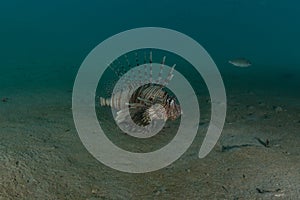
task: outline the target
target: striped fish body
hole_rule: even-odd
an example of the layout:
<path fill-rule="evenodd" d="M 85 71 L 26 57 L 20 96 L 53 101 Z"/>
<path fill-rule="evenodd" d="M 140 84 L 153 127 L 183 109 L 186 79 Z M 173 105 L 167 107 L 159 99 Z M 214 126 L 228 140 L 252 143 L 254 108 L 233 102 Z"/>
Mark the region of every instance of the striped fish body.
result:
<path fill-rule="evenodd" d="M 151 84 L 147 84 L 140 87 L 136 90 L 134 91 L 130 91 L 133 89 L 123 90 L 122 90 L 112 95 L 111 98 L 106 98 L 100 97 L 100 105 L 103 106 L 108 106 L 118 110 L 124 109 L 128 107 L 128 103 L 132 105 L 133 107 L 133 104 L 143 104 L 152 103 L 156 101 L 162 100 L 163 98 L 167 96 L 167 93 L 162 90 L 162 86 L 149 83 Z"/>
<path fill-rule="evenodd" d="M 178 118 L 181 114 L 180 106 L 172 96 L 168 94 L 168 92 L 164 90 L 165 87 L 172 78 L 175 65 L 170 70 L 167 78 L 163 79 L 161 76 L 165 60 L 165 56 L 163 59 L 158 79 L 154 81 L 152 77 L 152 53 L 150 53 L 150 64 L 148 65 L 149 69 L 149 76 L 143 79 L 148 81 L 132 80 L 132 77 L 137 77 L 141 78 L 141 70 L 137 70 L 136 74 L 132 74 L 130 78 L 126 77 L 124 79 L 124 87 L 116 91 L 110 98 L 106 98 L 100 97 L 100 106 L 108 106 L 112 108 L 117 111 L 116 121 L 121 122 L 126 121 L 126 118 L 130 117 L 136 124 L 145 126 L 149 124 L 151 121 L 156 119 L 165 121 L 169 119 L 174 120 Z M 146 63 L 144 69 L 146 75 L 147 67 Z M 141 82 L 149 82 L 145 84 L 141 84 Z M 128 116 L 128 108 L 130 112 L 130 116 Z"/>
<path fill-rule="evenodd" d="M 142 125 L 148 125 L 152 119 L 162 119 L 165 121 L 168 119 L 174 120 L 178 118 L 181 114 L 180 107 L 176 102 L 175 98 L 171 97 L 167 92 L 163 90 L 163 86 L 155 84 L 150 83 L 140 87 L 132 93 L 131 97 L 128 96 L 129 92 L 127 91 L 121 91 L 115 94 L 109 99 L 107 99 L 100 97 L 100 102 L 101 106 L 109 106 L 117 110 L 130 109 L 132 118 L 137 124 Z M 162 105 L 159 107 L 153 106 L 157 104 Z"/>

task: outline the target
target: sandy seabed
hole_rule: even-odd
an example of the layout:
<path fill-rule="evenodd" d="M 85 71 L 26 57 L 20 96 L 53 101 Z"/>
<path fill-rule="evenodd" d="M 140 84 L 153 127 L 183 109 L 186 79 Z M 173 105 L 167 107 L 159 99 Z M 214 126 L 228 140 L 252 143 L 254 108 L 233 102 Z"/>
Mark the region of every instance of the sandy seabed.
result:
<path fill-rule="evenodd" d="M 185 154 L 178 160 L 166 168 L 153 172 L 142 174 L 132 174 L 119 172 L 104 165 L 92 157 L 82 144 L 76 131 L 72 117 L 71 104 L 71 90 L 38 90 L 22 91 L 11 93 L 1 94 L 5 100 L 0 102 L 0 199 L 148 199 L 298 199 L 300 195 L 300 98 L 274 94 L 264 91 L 246 91 L 232 90 L 228 93 L 228 111 L 225 126 L 218 143 L 210 154 L 203 159 L 198 159 L 197 154 L 208 124 L 210 113 L 204 111 L 209 109 L 210 105 L 207 96 L 199 98 L 202 105 L 201 119 L 197 136 L 194 142 Z M 158 143 L 166 137 L 168 132 L 174 132 L 171 125 L 156 139 L 151 143 Z M 114 139 L 120 144 L 129 142 L 126 135 L 120 133 L 120 138 L 116 133 Z M 101 124 L 105 126 L 112 132 L 118 132 L 110 126 L 112 122 L 104 119 Z M 145 150 L 154 144 L 143 143 Z"/>

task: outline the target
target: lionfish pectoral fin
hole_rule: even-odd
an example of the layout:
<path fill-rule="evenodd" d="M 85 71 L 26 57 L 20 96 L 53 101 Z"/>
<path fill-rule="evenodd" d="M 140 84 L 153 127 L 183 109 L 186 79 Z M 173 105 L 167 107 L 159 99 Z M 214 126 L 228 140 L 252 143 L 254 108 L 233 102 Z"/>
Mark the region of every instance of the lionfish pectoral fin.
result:
<path fill-rule="evenodd" d="M 149 119 L 150 119 L 146 112 L 145 113 L 146 107 L 140 104 L 136 103 L 137 104 L 131 104 L 134 106 L 132 107 L 119 110 L 116 114 L 115 121 L 118 123 L 126 122 L 131 118 L 136 124 L 141 125 L 148 125 L 149 123 Z M 146 113 L 146 115 L 144 114 Z"/>
<path fill-rule="evenodd" d="M 147 108 L 148 107 L 144 107 L 146 106 L 138 108 L 130 109 L 130 116 L 133 121 L 134 121 L 134 123 L 140 126 L 145 126 L 149 124 L 150 123 L 150 119 L 148 113 L 146 112 Z"/>
<path fill-rule="evenodd" d="M 145 126 L 150 124 L 151 120 L 148 112 L 146 111 L 145 110 L 142 114 L 141 119 L 141 125 Z"/>
<path fill-rule="evenodd" d="M 116 114 L 115 121 L 118 123 L 120 123 L 128 121 L 128 120 L 130 117 L 130 113 L 129 109 L 130 110 L 129 108 L 127 108 L 119 110 Z"/>

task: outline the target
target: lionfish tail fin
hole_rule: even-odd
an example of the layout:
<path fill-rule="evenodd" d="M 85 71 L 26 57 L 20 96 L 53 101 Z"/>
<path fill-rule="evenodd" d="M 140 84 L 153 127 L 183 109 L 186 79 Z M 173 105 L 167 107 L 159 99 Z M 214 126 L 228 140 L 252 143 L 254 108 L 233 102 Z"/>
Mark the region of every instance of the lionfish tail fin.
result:
<path fill-rule="evenodd" d="M 106 98 L 100 97 L 100 105 L 103 106 L 111 106 L 111 102 L 110 99 Z"/>

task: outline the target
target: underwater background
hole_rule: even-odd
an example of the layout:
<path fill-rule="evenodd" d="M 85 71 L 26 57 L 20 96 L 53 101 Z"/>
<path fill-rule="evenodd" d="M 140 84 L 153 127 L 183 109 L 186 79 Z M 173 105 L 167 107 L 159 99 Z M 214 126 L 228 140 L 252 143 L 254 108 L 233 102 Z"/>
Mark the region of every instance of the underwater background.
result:
<path fill-rule="evenodd" d="M 18 88 L 21 84 L 23 89 L 30 85 L 33 79 L 44 75 L 41 71 L 47 71 L 49 76 L 56 76 L 60 84 L 47 82 L 47 87 L 61 87 L 65 85 L 71 86 L 76 72 L 86 55 L 98 44 L 107 38 L 119 32 L 134 28 L 151 26 L 170 28 L 181 32 L 191 37 L 200 43 L 208 52 L 221 70 L 231 69 L 227 66 L 227 62 L 230 58 L 245 57 L 253 62 L 255 69 L 248 69 L 261 79 L 278 70 L 283 74 L 296 74 L 300 64 L 298 51 L 300 27 L 298 2 L 293 0 L 285 1 L 272 1 L 264 0 L 256 1 L 236 0 L 204 1 L 170 1 L 166 0 L 141 2 L 137 1 L 115 1 L 91 1 L 84 3 L 80 1 L 54 1 L 48 2 L 26 1 L 10 1 L 1 4 L 1 53 L 2 61 L 1 86 L 5 88 L 10 87 L 11 89 Z M 26 76 L 16 70 L 19 67 L 26 68 Z M 62 70 L 65 75 L 60 75 Z M 27 81 L 26 77 L 32 80 Z"/>
<path fill-rule="evenodd" d="M 269 199 L 275 197 L 279 199 L 297 199 L 300 195 L 300 134 L 300 56 L 299 52 L 300 40 L 300 2 L 296 0 L 201 0 L 181 1 L 161 0 L 143 1 L 131 0 L 91 1 L 73 0 L 55 1 L 13 0 L 0 2 L 0 195 L 0 199 L 194 199 Z M 176 30 L 189 36 L 201 44 L 213 59 L 222 75 L 228 98 L 228 113 L 222 137 L 214 151 L 206 159 L 198 159 L 197 154 L 201 138 L 205 133 L 210 113 L 207 92 L 199 97 L 207 114 L 201 114 L 204 121 L 199 124 L 199 137 L 186 154 L 166 169 L 144 174 L 129 174 L 110 169 L 92 157 L 83 146 L 77 134 L 72 117 L 72 91 L 75 78 L 82 62 L 92 49 L 107 38 L 120 32 L 139 27 L 162 27 Z M 252 65 L 246 68 L 240 68 L 229 64 L 227 60 L 244 57 L 250 60 Z M 108 129 L 112 132 L 117 144 L 127 146 L 126 135 L 110 128 L 110 123 L 104 120 Z M 166 141 L 170 138 L 155 138 L 151 142 Z M 146 149 L 151 149 L 146 142 L 142 142 Z M 142 151 L 143 146 L 139 145 L 137 151 Z M 191 75 L 191 81 L 198 78 Z"/>

